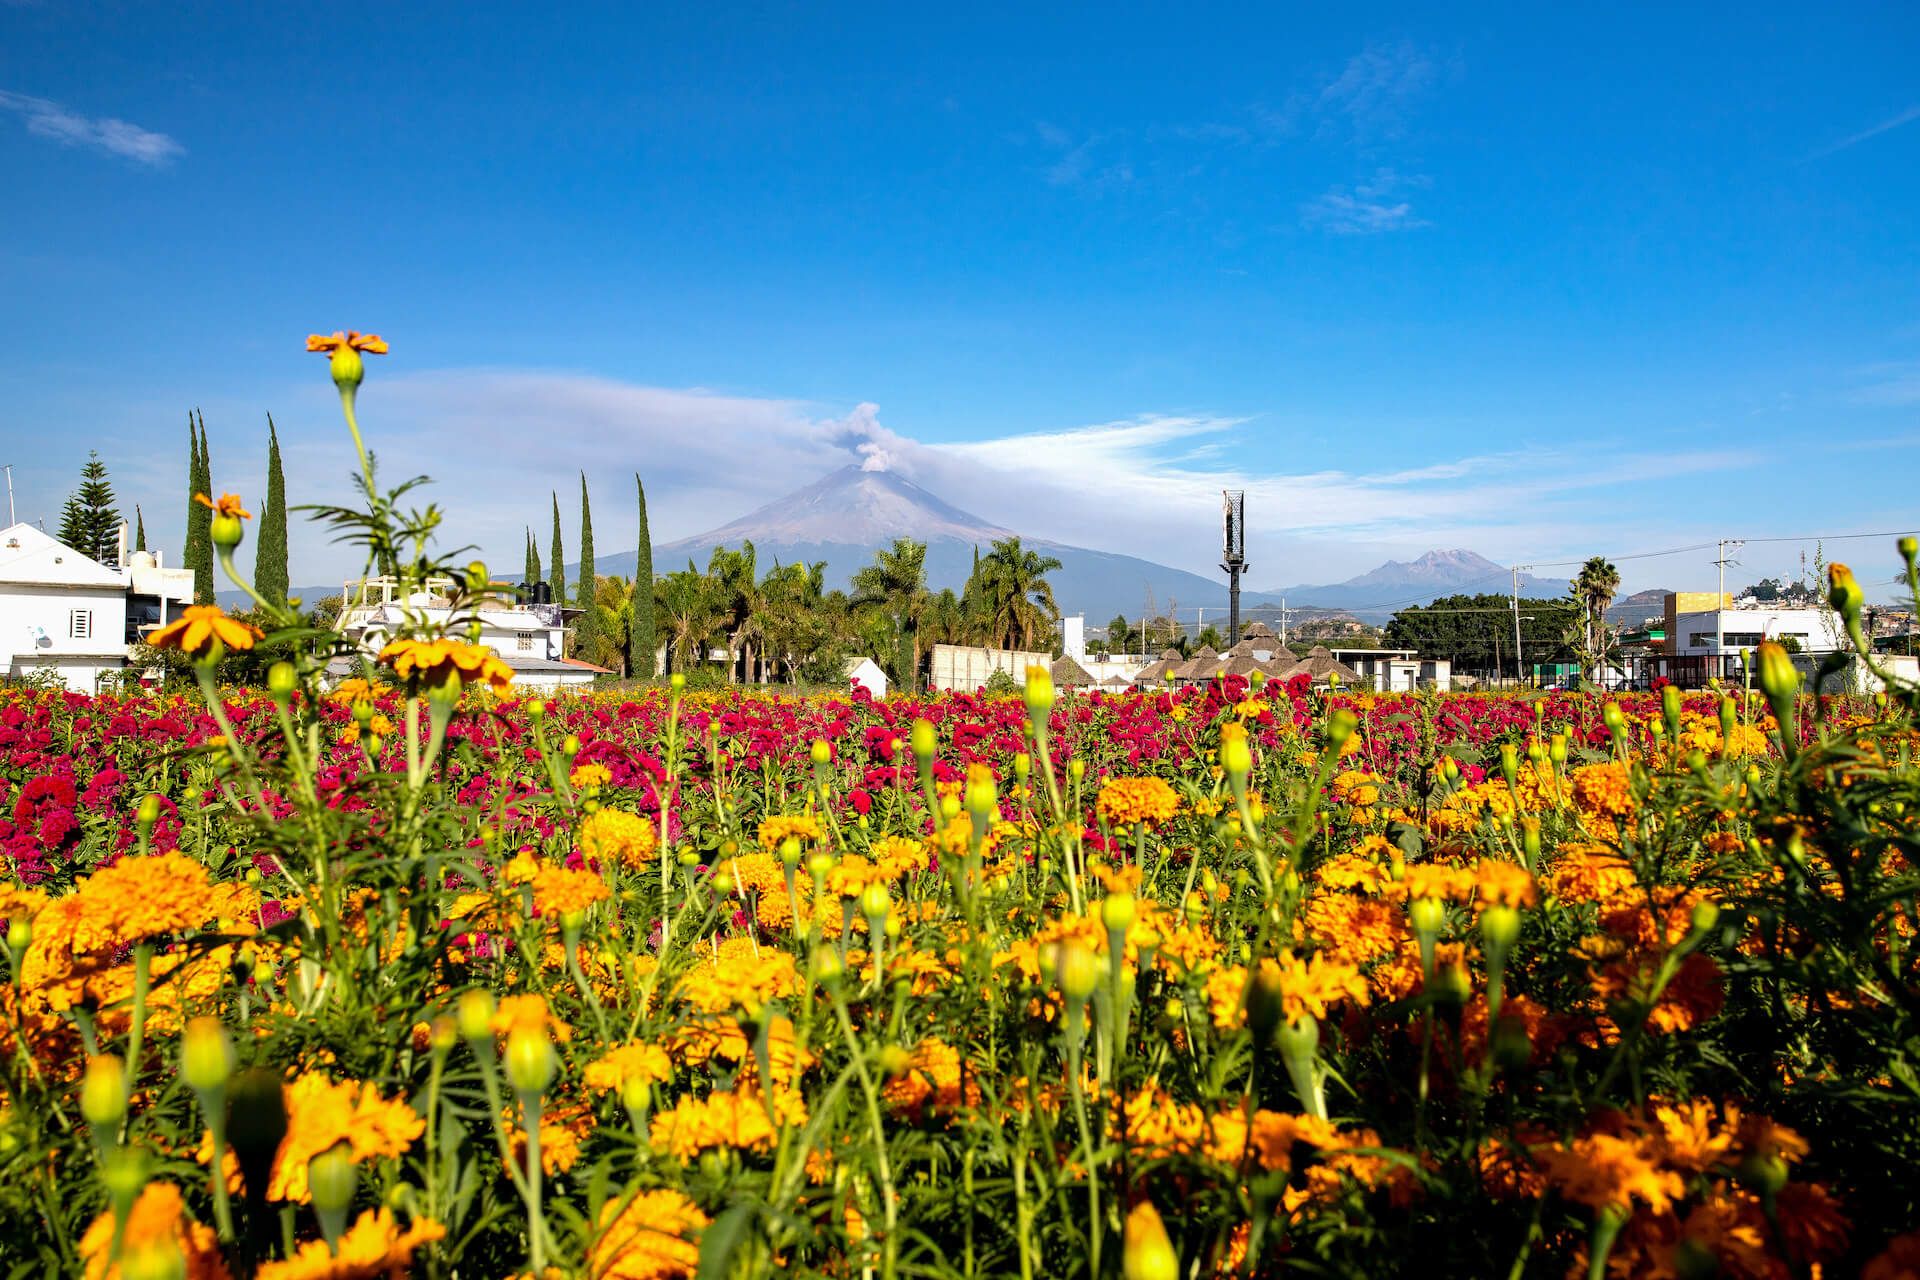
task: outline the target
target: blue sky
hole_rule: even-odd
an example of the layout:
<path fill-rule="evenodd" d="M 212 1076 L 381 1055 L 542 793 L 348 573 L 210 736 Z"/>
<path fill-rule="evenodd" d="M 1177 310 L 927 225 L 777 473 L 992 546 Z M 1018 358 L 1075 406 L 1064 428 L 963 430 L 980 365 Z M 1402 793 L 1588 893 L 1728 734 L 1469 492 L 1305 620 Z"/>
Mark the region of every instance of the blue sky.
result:
<path fill-rule="evenodd" d="M 313 8 L 0 3 L 0 288 L 6 445 L 23 517 L 54 516 L 89 448 L 99 449 L 159 543 L 178 551 L 186 409 L 206 411 L 220 485 L 258 495 L 268 410 L 287 443 L 294 501 L 343 495 L 349 456 L 308 331 L 360 327 L 394 343 L 362 394 L 366 425 L 394 472 L 431 471 L 457 537 L 517 566 L 524 523 L 545 534 L 549 491 L 591 473 L 602 549 L 631 538 L 630 472 L 646 474 L 659 539 L 704 530 L 850 459 L 899 468 L 957 504 L 1032 534 L 1210 569 L 1221 485 L 1247 488 L 1255 585 L 1328 580 L 1431 547 L 1468 546 L 1504 562 L 1640 552 L 1716 538 L 1914 528 L 1920 408 L 1920 15 L 1910 8 L 1652 7 L 1587 14 L 1514 8 L 1090 8 L 1037 17 L 1027 6 L 931 18 L 910 8 L 490 7 Z M 1622 562 L 1629 586 L 1705 584 L 1708 556 Z M 295 530 L 295 581 L 322 581 L 352 568 L 338 552 Z M 1797 569 L 1801 544 L 1753 544 L 1753 572 Z M 1891 548 L 1869 541 L 1829 547 L 1887 572 Z"/>

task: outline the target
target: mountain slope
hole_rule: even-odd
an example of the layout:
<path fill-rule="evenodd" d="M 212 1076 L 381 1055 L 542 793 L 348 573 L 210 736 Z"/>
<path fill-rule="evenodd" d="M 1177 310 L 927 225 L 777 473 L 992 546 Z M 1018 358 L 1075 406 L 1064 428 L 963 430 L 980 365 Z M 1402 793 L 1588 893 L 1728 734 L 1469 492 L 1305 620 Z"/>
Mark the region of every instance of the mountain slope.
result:
<path fill-rule="evenodd" d="M 962 588 L 971 571 L 975 547 L 984 555 L 994 541 L 1014 533 L 955 506 L 903 476 L 847 466 L 715 529 L 654 547 L 654 571 L 664 574 L 684 567 L 688 560 L 703 569 L 713 549 L 753 541 L 762 571 L 773 563 L 826 561 L 828 585 L 846 589 L 854 572 L 871 561 L 873 552 L 904 536 L 928 543 L 927 576 L 931 589 Z M 1184 606 L 1225 607 L 1225 583 L 1134 557 L 1036 539 L 1023 539 L 1025 547 L 1062 560 L 1062 568 L 1047 575 L 1063 614 L 1084 613 L 1096 627 L 1119 612 L 1135 618 L 1143 612 L 1150 592 L 1157 611 L 1176 598 Z M 596 567 L 602 574 L 631 575 L 636 557 L 629 552 L 598 556 Z"/>

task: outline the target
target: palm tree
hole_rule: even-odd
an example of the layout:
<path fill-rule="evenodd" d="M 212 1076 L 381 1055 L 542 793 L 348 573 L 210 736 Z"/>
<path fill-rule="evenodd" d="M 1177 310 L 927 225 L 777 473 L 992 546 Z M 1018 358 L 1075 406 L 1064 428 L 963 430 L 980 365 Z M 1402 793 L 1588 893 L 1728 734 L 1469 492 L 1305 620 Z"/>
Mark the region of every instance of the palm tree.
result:
<path fill-rule="evenodd" d="M 1061 560 L 1025 549 L 1017 536 L 996 540 L 987 556 L 982 559 L 979 572 L 987 599 L 989 636 L 993 643 L 1006 648 L 1029 648 L 1046 635 L 1060 612 L 1045 574 L 1063 567 Z"/>
<path fill-rule="evenodd" d="M 1604 556 L 1595 556 L 1586 561 L 1572 584 L 1572 594 L 1585 610 L 1585 649 L 1595 667 L 1604 661 L 1605 615 L 1619 589 L 1620 577 L 1618 570 Z"/>
<path fill-rule="evenodd" d="M 882 613 L 893 622 L 896 642 L 892 673 L 896 682 L 907 692 L 916 690 L 921 644 L 920 623 L 930 600 L 925 574 L 926 543 L 900 537 L 888 548 L 876 552 L 874 561 L 857 572 L 852 579 L 854 608 L 869 614 Z"/>
<path fill-rule="evenodd" d="M 728 682 L 734 682 L 736 664 L 744 661 L 744 677 L 754 681 L 753 641 L 761 636 L 763 603 L 756 576 L 756 551 L 752 541 L 744 541 L 738 551 L 718 546 L 711 554 L 707 573 L 723 613 L 729 662 Z"/>
<path fill-rule="evenodd" d="M 587 661 L 628 674 L 624 641 L 635 606 L 635 593 L 633 580 L 618 576 L 602 575 L 597 577 L 592 602 L 588 605 L 594 625 L 585 632 L 578 656 Z"/>
<path fill-rule="evenodd" d="M 780 664 L 789 683 L 798 682 L 801 666 L 810 660 L 818 665 L 834 666 L 828 659 L 837 657 L 843 633 L 844 596 L 825 591 L 826 560 L 773 566 L 762 580 L 759 590 L 762 602 L 760 627 L 770 664 Z"/>
<path fill-rule="evenodd" d="M 660 629 L 670 636 L 674 670 L 684 672 L 704 659 L 707 642 L 724 618 L 710 581 L 689 563 L 687 568 L 659 579 L 656 595 L 657 616 Z"/>

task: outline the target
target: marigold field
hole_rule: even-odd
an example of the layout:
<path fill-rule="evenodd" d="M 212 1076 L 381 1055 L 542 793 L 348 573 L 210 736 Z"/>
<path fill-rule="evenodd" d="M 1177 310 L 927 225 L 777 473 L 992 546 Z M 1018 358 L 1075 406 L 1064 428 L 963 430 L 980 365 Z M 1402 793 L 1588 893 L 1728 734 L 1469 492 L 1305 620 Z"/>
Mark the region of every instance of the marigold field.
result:
<path fill-rule="evenodd" d="M 114 697 L 0 690 L 0 897 L 8 981 L 0 993 L 0 1269 L 10 1276 L 234 1277 L 1115 1276 L 1920 1276 L 1920 955 L 1916 954 L 1917 691 L 1814 700 L 1773 645 L 1761 648 L 1755 689 L 1628 695 L 1391 695 L 1225 680 L 1167 695 L 1058 695 L 1038 672 L 1022 697 L 814 698 L 652 691 L 529 699 L 458 632 L 401 634 L 344 686 L 321 679 L 339 638 L 288 623 L 264 636 L 209 607 L 157 640 L 192 658 L 200 691 Z M 367 511 L 326 513 L 404 580 L 450 572 L 424 549 L 437 515 L 403 512 L 360 453 Z M 285 654 L 256 691 L 218 686 L 219 655 L 259 644 Z M 317 340 L 352 416 L 368 339 Z M 1833 606 L 1857 632 L 1858 587 L 1836 566 Z M 479 565 L 456 574 L 465 610 L 494 591 Z M 223 562 L 243 535 L 237 503 L 213 523 Z"/>

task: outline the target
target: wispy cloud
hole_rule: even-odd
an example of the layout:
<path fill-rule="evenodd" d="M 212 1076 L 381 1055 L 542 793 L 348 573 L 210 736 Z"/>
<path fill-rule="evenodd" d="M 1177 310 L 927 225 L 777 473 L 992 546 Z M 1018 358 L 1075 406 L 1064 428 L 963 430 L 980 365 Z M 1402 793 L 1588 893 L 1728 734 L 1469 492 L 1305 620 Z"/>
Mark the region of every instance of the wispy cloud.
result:
<path fill-rule="evenodd" d="M 1410 107 L 1438 81 L 1441 67 L 1435 59 L 1406 40 L 1389 43 L 1371 43 L 1347 62 L 1340 72 L 1324 85 L 1314 103 L 1314 111 L 1327 124 L 1344 124 L 1361 141 L 1400 134 Z"/>
<path fill-rule="evenodd" d="M 1906 407 L 1920 404 L 1920 360 L 1882 362 L 1864 366 L 1852 371 L 1857 383 L 1849 397 L 1855 403 L 1886 407 Z"/>
<path fill-rule="evenodd" d="M 184 146 L 172 137 L 117 118 L 87 116 L 49 99 L 0 90 L 0 108 L 21 116 L 29 133 L 67 145 L 95 149 L 147 167 L 162 167 L 186 152 Z"/>
<path fill-rule="evenodd" d="M 1878 123 L 1810 153 L 1808 160 L 1819 159 L 1850 148 L 1885 133 L 1895 130 L 1920 119 L 1920 104 L 1916 104 Z"/>
<path fill-rule="evenodd" d="M 1131 162 L 1116 150 L 1125 139 L 1118 133 L 1091 133 L 1079 136 L 1044 120 L 1035 125 L 1035 136 L 1051 155 L 1043 169 L 1045 180 L 1052 186 L 1099 190 L 1130 184 L 1136 177 Z"/>
<path fill-rule="evenodd" d="M 1307 226 L 1340 235 L 1369 235 L 1430 225 L 1418 216 L 1404 193 L 1410 188 L 1426 186 L 1429 180 L 1420 176 L 1403 176 L 1389 168 L 1380 168 L 1370 178 L 1350 186 L 1338 185 L 1303 205 L 1301 212 L 1302 221 Z"/>

